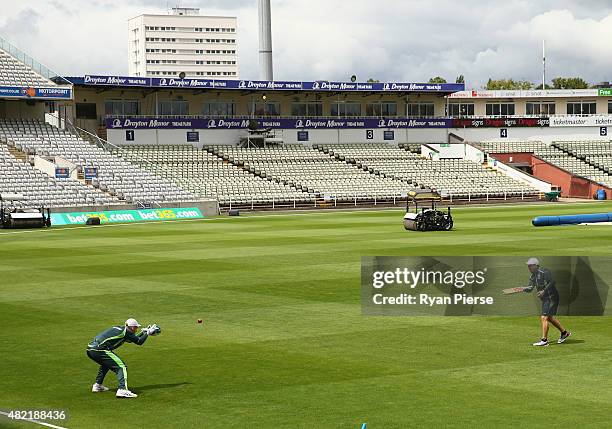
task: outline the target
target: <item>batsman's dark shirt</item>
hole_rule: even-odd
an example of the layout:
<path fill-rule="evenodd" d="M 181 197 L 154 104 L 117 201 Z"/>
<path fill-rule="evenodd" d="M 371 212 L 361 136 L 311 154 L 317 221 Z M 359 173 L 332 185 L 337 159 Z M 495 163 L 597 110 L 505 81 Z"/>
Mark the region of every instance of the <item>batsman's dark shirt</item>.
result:
<path fill-rule="evenodd" d="M 97 335 L 88 345 L 88 349 L 93 350 L 106 350 L 111 351 L 119 347 L 126 342 L 130 342 L 139 345 L 143 345 L 149 335 L 143 330 L 139 334 L 135 334 L 124 326 L 114 326 Z"/>
<path fill-rule="evenodd" d="M 531 292 L 535 288 L 537 292 L 544 292 L 542 296 L 542 300 L 554 300 L 558 302 L 559 296 L 555 281 L 549 269 L 543 268 L 539 268 L 536 272 L 532 273 L 529 282 L 528 286 L 525 290 L 525 292 Z"/>

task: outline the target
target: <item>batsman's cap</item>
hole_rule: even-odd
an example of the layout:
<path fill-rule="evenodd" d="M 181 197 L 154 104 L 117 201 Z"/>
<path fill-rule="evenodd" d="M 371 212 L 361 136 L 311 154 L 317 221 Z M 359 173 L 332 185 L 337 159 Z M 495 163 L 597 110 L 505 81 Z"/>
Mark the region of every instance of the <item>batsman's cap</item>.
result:
<path fill-rule="evenodd" d="M 539 266 L 540 264 L 539 260 L 536 258 L 529 258 L 527 262 L 525 263 L 528 265 L 535 265 Z"/>
<path fill-rule="evenodd" d="M 137 320 L 133 318 L 130 318 L 126 320 L 125 325 L 129 327 L 139 327 L 141 326 Z"/>

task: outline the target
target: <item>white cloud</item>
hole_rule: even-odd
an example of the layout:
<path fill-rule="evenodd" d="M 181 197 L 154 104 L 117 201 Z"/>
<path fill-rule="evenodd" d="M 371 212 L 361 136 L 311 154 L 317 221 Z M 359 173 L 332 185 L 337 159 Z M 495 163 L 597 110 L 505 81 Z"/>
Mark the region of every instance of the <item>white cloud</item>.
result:
<path fill-rule="evenodd" d="M 383 80 L 424 81 L 437 74 L 451 80 L 463 73 L 469 86 L 482 86 L 489 77 L 527 79 L 539 83 L 541 74 L 541 40 L 547 39 L 548 77 L 580 75 L 592 82 L 612 79 L 612 6 L 609 1 L 545 0 L 538 1 L 508 0 L 502 3 L 483 0 L 432 0 L 376 1 L 272 0 L 273 34 L 275 77 L 280 80 L 321 79 L 345 80 L 354 73 L 362 80 L 372 77 Z M 0 18 L 0 34 L 45 64 L 65 75 L 100 74 L 125 74 L 127 70 L 127 19 L 138 14 L 165 11 L 166 0 L 143 0 L 127 2 L 120 0 L 31 0 L 26 3 L 1 0 L 4 12 Z M 242 77 L 256 79 L 259 73 L 256 0 L 181 1 L 183 6 L 200 6 L 205 14 L 234 14 L 239 18 L 240 68 Z"/>

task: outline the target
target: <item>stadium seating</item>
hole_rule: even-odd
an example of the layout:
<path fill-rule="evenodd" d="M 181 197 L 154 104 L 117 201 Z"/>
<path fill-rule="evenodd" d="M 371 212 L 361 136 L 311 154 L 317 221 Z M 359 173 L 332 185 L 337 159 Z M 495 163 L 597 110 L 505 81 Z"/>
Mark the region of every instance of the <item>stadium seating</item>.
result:
<path fill-rule="evenodd" d="M 487 153 L 543 153 L 551 147 L 539 141 L 517 141 L 515 142 L 481 142 L 473 143 Z"/>
<path fill-rule="evenodd" d="M 341 162 L 320 151 L 298 144 L 290 144 L 263 148 L 243 148 L 231 146 L 206 146 L 208 151 L 235 165 L 242 167 L 255 175 L 282 183 L 317 197 L 342 201 L 390 199 L 397 198 L 407 191 L 405 183 L 365 171 L 357 166 Z"/>
<path fill-rule="evenodd" d="M 423 146 L 419 143 L 398 143 L 398 147 L 402 148 L 408 151 L 416 154 L 420 154 L 421 152 L 421 146 Z"/>
<path fill-rule="evenodd" d="M 35 86 L 56 86 L 56 84 L 33 71 L 32 69 L 16 59 L 0 48 L 0 85 L 17 86 L 26 86 L 30 85 Z"/>
<path fill-rule="evenodd" d="M 563 142 L 553 142 L 554 147 L 570 155 L 571 159 L 577 159 L 580 163 L 581 168 L 584 172 L 584 176 L 612 188 L 612 141 L 565 141 Z"/>
<path fill-rule="evenodd" d="M 0 144 L 0 193 L 11 193 L 22 194 L 24 198 L 23 205 L 21 202 L 15 203 L 19 206 L 42 207 L 60 207 L 83 206 L 110 204 L 120 204 L 119 200 L 115 197 L 106 194 L 97 189 L 89 187 L 76 180 L 70 179 L 59 179 L 53 178 L 33 167 L 28 163 L 19 160 L 11 155 L 6 145 Z"/>
<path fill-rule="evenodd" d="M 300 144 L 253 148 L 219 145 L 204 146 L 204 151 L 189 145 L 131 145 L 122 147 L 117 154 L 144 168 L 154 168 L 158 175 L 165 175 L 181 186 L 197 195 L 217 198 L 222 205 L 272 202 L 311 202 L 319 199 L 343 202 L 395 200 L 401 198 L 411 188 L 417 186 L 433 187 L 456 198 L 469 197 L 473 198 L 531 196 L 537 195 L 538 191 L 528 185 L 469 161 L 454 159 L 435 161 L 425 159 L 415 152 L 420 151 L 420 144 L 401 147 L 385 143 L 369 144 L 315 145 L 311 148 Z"/>
<path fill-rule="evenodd" d="M 0 122 L 0 139 L 24 152 L 45 156 L 61 156 L 81 168 L 90 166 L 98 169 L 98 177 L 92 181 L 93 186 L 108 194 L 116 196 L 123 202 L 144 205 L 150 205 L 169 202 L 188 201 L 194 200 L 194 195 L 181 189 L 167 179 L 160 178 L 140 168 L 129 162 L 85 141 L 79 137 L 68 132 L 35 120 L 5 119 Z"/>
<path fill-rule="evenodd" d="M 458 159 L 429 160 L 409 151 L 410 147 L 401 148 L 396 146 L 384 143 L 366 145 L 362 144 L 316 145 L 320 150 L 341 160 L 353 164 L 370 172 L 380 174 L 393 179 L 399 180 L 413 186 L 418 186 L 422 185 L 435 188 L 442 193 L 459 197 L 469 196 L 478 197 L 512 196 L 536 194 L 537 190 L 529 185 L 514 179 L 470 161 Z M 404 190 L 408 187 L 403 183 Z"/>
<path fill-rule="evenodd" d="M 607 186 L 612 186 L 612 150 L 612 144 L 608 141 L 576 141 L 554 142 L 551 146 L 534 140 L 526 142 L 480 142 L 475 144 L 489 153 L 532 153 L 540 158 L 577 176 L 584 177 Z"/>
<path fill-rule="evenodd" d="M 295 202 L 297 204 L 313 201 L 313 196 L 276 181 L 257 176 L 222 159 L 206 151 L 200 150 L 190 145 L 131 145 L 122 147 L 117 153 L 134 163 L 146 168 L 157 166 L 183 188 L 199 196 L 216 197 L 222 205 L 259 204 L 274 201 L 279 204 Z"/>

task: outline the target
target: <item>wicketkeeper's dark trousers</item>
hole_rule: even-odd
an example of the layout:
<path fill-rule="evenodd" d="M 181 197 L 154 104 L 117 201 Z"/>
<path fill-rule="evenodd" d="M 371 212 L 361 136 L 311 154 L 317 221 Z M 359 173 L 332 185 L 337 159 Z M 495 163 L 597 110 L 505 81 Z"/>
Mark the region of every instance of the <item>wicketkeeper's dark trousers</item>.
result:
<path fill-rule="evenodd" d="M 96 383 L 102 384 L 106 375 L 109 370 L 113 371 L 118 376 L 118 389 L 128 389 L 127 381 L 128 381 L 127 367 L 119 357 L 111 351 L 101 350 L 87 350 L 87 356 L 100 365 L 100 367 L 96 379 Z"/>

